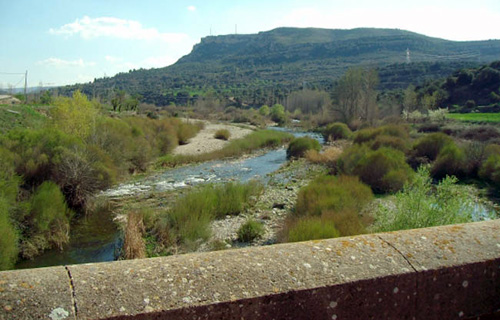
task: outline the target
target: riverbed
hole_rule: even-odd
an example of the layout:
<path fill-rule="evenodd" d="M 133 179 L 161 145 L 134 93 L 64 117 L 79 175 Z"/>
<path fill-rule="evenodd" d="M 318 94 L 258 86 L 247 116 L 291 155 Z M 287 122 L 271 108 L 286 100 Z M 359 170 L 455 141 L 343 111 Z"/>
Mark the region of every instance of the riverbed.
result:
<path fill-rule="evenodd" d="M 273 150 L 262 150 L 252 155 L 246 155 L 238 159 L 224 160 L 218 160 L 166 170 L 141 179 L 132 183 L 125 183 L 104 191 L 98 196 L 119 201 L 123 197 L 188 188 L 201 183 L 219 183 L 229 181 L 239 181 L 244 182 L 253 179 L 258 180 L 265 184 L 269 181 L 271 173 L 275 172 L 287 161 L 285 148 Z M 96 262 L 113 261 L 119 257 L 123 237 L 120 228 L 114 220 L 114 214 L 108 209 L 88 217 L 82 218 L 71 226 L 70 243 L 61 251 L 56 249 L 47 251 L 33 260 L 23 260 L 16 265 L 16 269 Z M 292 133 L 297 137 L 310 136 L 323 143 L 323 138 L 320 134 L 293 131 L 281 128 L 275 129 Z"/>

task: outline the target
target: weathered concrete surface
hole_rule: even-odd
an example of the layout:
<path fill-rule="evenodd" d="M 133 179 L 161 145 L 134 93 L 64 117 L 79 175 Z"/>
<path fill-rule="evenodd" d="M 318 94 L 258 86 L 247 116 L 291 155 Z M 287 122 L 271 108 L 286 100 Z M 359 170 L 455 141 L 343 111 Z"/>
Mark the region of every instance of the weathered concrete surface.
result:
<path fill-rule="evenodd" d="M 0 319 L 46 319 L 55 307 L 69 311 L 68 318 L 73 317 L 73 296 L 77 319 L 464 319 L 479 317 L 490 319 L 500 307 L 500 220 L 487 222 L 318 241 L 149 259 L 69 266 L 65 269 L 61 267 L 0 273 L 1 288 L 8 288 L 0 292 Z M 18 284 L 29 281 L 41 288 L 36 294 Z M 30 305 L 26 308 L 14 308 L 15 302 L 23 298 Z"/>
<path fill-rule="evenodd" d="M 297 311 L 304 309 L 308 315 L 313 310 L 331 318 L 336 312 L 330 305 L 353 303 L 352 308 L 341 308 L 349 313 L 359 308 L 358 302 L 370 313 L 387 312 L 389 317 L 393 309 L 381 310 L 380 305 L 366 305 L 364 295 L 379 295 L 380 299 L 401 305 L 408 304 L 407 296 L 416 284 L 409 279 L 401 276 L 412 271 L 409 264 L 387 244 L 372 234 L 350 239 L 332 240 L 245 249 L 198 254 L 192 254 L 165 258 L 73 266 L 69 267 L 74 279 L 78 315 L 87 318 L 100 318 L 108 316 L 129 315 L 166 311 L 223 302 L 219 307 L 213 306 L 211 312 L 226 316 L 231 310 L 231 318 L 238 319 L 252 315 L 258 318 L 271 318 L 270 311 L 284 318 L 294 318 Z M 276 311 L 272 297 L 278 295 L 286 297 L 286 307 Z M 332 286 L 366 280 L 363 284 L 327 289 Z M 377 279 L 390 276 L 390 285 L 385 286 Z M 191 320 L 191 313 L 200 314 L 192 309 L 185 316 Z M 319 288 L 322 294 L 313 293 L 310 288 Z M 291 298 L 304 304 L 289 304 Z M 270 302 L 267 306 L 262 303 L 262 299 Z M 180 315 L 176 313 L 171 319 L 177 319 Z M 398 294 L 393 292 L 397 286 Z M 239 302 L 226 304 L 233 301 Z"/>
<path fill-rule="evenodd" d="M 67 270 L 63 267 L 53 267 L 47 268 L 0 272 L 0 319 L 50 319 L 54 320 L 65 319 L 75 319 L 73 295 L 70 281 Z"/>
<path fill-rule="evenodd" d="M 487 310 L 491 312 L 500 309 L 500 222 L 496 221 L 458 225 L 391 233 L 380 234 L 381 239 L 385 240 L 404 255 L 418 273 L 417 283 L 419 292 L 431 294 L 419 294 L 417 298 L 417 306 L 423 319 L 455 319 L 473 317 Z"/>

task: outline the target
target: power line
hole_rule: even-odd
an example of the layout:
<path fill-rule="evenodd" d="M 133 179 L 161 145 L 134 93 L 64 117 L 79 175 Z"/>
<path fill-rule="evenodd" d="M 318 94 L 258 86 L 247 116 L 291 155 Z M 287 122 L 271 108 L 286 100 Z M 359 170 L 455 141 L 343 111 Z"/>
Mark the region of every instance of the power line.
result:
<path fill-rule="evenodd" d="M 0 72 L 0 74 L 7 75 L 25 75 L 25 73 L 16 73 L 4 72 Z"/>

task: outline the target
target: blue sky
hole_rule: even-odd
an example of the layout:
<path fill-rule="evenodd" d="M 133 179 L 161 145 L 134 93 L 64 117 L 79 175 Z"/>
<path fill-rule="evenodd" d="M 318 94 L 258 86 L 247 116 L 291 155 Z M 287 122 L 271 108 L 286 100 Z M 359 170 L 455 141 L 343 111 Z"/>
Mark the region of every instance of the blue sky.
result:
<path fill-rule="evenodd" d="M 234 33 L 236 24 L 238 33 L 254 33 L 282 26 L 334 28 L 349 29 L 359 27 L 399 28 L 437 37 L 453 40 L 475 40 L 500 39 L 500 0 L 434 1 L 424 0 L 406 1 L 381 0 L 377 1 L 357 0 L 297 0 L 293 1 L 271 0 L 194 1 L 146 0 L 139 1 L 125 0 L 18 0 L 14 1 L 0 0 L 0 33 L 1 37 L 0 64 L 0 88 L 6 89 L 10 86 L 23 86 L 23 75 L 6 73 L 23 73 L 28 70 L 29 86 L 70 84 L 84 82 L 136 68 L 155 68 L 169 65 L 190 52 L 193 46 L 204 36 Z"/>

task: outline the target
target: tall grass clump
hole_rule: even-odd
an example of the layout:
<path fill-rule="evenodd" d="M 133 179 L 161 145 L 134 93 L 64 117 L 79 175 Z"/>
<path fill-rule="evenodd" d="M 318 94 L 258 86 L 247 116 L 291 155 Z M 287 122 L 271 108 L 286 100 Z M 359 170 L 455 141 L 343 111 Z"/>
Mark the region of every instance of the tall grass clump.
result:
<path fill-rule="evenodd" d="M 138 212 L 130 212 L 127 216 L 127 223 L 125 229 L 125 234 L 124 239 L 123 248 L 125 259 L 138 259 L 146 257 L 146 249 L 145 242 L 143 238 L 143 234 L 145 233 L 145 226 L 143 221 L 143 217 L 142 213 Z"/>
<path fill-rule="evenodd" d="M 298 195 L 294 214 L 297 216 L 320 216 L 324 213 L 333 211 L 337 212 L 350 209 L 360 212 L 365 205 L 373 199 L 373 194 L 368 186 L 360 182 L 357 177 L 347 176 L 342 176 L 338 177 L 332 176 L 323 176 L 314 180 L 306 186 L 300 189 Z"/>
<path fill-rule="evenodd" d="M 230 131 L 226 129 L 220 129 L 216 131 L 214 135 L 214 138 L 222 140 L 229 140 L 230 136 Z"/>
<path fill-rule="evenodd" d="M 248 219 L 245 223 L 241 225 L 237 232 L 238 238 L 239 241 L 244 242 L 250 242 L 254 241 L 254 240 L 262 237 L 265 231 L 264 230 L 263 224 L 259 222 L 252 219 Z"/>
<path fill-rule="evenodd" d="M 334 223 L 326 219 L 322 219 L 321 217 L 307 217 L 299 220 L 288 229 L 287 242 L 295 242 L 311 240 L 335 238 L 340 236 L 340 232 L 336 229 Z"/>
<path fill-rule="evenodd" d="M 325 140 L 325 141 L 332 140 L 347 139 L 351 138 L 352 134 L 352 132 L 346 124 L 338 122 L 330 124 L 323 130 L 323 136 Z"/>
<path fill-rule="evenodd" d="M 301 138 L 296 138 L 291 141 L 287 150 L 287 158 L 297 158 L 304 157 L 307 151 L 311 150 L 320 151 L 321 147 L 320 142 L 315 139 L 308 137 L 299 137 Z"/>
<path fill-rule="evenodd" d="M 245 184 L 237 183 L 230 183 L 223 185 L 206 185 L 196 190 L 190 192 L 177 200 L 173 207 L 160 217 L 159 221 L 155 227 L 156 233 L 160 239 L 166 245 L 179 245 L 193 243 L 200 240 L 207 240 L 210 236 L 210 222 L 218 218 L 222 218 L 228 215 L 236 215 L 242 212 L 262 190 L 262 185 L 253 181 Z"/>
<path fill-rule="evenodd" d="M 428 167 L 422 166 L 418 169 L 413 180 L 405 185 L 403 189 L 395 195 L 392 204 L 379 206 L 375 216 L 376 222 L 374 226 L 376 231 L 390 231 L 419 228 L 468 222 L 472 220 L 472 215 L 474 211 L 474 200 L 470 194 L 460 186 L 456 184 L 457 178 L 448 176 L 441 181 L 438 185 L 433 186 Z"/>
<path fill-rule="evenodd" d="M 300 241 L 353 235 L 365 233 L 366 221 L 361 215 L 362 210 L 373 198 L 373 194 L 370 187 L 360 182 L 357 177 L 349 176 L 323 176 L 317 178 L 304 187 L 299 191 L 295 207 L 295 211 L 288 217 L 280 236 L 283 241 Z"/>

